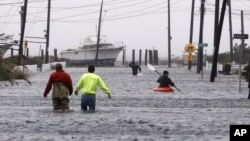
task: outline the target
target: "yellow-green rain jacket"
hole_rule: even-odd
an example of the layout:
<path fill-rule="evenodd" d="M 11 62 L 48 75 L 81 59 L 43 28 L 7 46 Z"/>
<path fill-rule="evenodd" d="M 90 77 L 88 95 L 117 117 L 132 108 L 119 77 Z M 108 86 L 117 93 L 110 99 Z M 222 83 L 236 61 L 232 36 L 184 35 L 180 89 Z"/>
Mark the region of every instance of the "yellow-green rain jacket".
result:
<path fill-rule="evenodd" d="M 97 89 L 97 85 L 98 86 L 102 89 L 104 93 L 109 94 L 110 94 L 110 90 L 109 89 L 101 78 L 97 75 L 93 73 L 86 73 L 82 75 L 76 86 L 75 90 L 78 91 L 81 89 L 83 94 L 96 94 Z"/>

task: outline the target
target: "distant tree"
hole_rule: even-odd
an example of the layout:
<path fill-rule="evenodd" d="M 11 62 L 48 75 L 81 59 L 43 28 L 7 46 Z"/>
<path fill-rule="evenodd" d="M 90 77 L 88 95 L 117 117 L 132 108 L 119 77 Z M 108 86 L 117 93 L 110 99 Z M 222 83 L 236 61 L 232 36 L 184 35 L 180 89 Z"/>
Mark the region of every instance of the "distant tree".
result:
<path fill-rule="evenodd" d="M 18 65 L 15 63 L 13 63 L 18 61 L 17 58 L 13 60 L 15 61 L 13 62 L 10 61 L 12 60 L 9 60 L 3 59 L 2 55 L 0 53 L 0 81 L 8 81 L 12 84 L 11 85 L 17 84 L 18 86 L 18 83 L 14 80 L 18 79 L 22 79 L 26 81 L 30 84 L 32 83 L 28 80 L 29 74 L 27 73 L 23 70 L 15 69 L 15 65 L 16 66 Z M 4 84 L 7 86 L 7 84 L 3 83 Z"/>
<path fill-rule="evenodd" d="M 228 50 L 227 52 L 221 53 L 218 54 L 218 63 L 224 64 L 230 62 L 231 60 L 230 52 Z M 242 55 L 241 58 L 242 56 L 242 63 L 246 63 L 246 62 L 250 61 L 250 46 L 249 46 L 246 44 L 244 44 L 244 48 L 242 48 L 242 54 L 244 54 L 244 59 Z M 233 55 L 234 61 L 235 63 L 239 63 L 240 61 L 240 49 L 241 45 L 239 45 L 236 43 L 233 47 Z M 208 55 L 207 58 L 208 61 L 211 62 L 213 61 L 213 55 Z"/>

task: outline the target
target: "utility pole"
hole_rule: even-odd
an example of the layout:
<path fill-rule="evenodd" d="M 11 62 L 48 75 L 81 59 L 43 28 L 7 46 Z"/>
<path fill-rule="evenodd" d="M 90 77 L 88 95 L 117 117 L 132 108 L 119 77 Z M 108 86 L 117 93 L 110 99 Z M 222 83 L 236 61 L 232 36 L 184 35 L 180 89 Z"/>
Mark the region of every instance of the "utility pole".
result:
<path fill-rule="evenodd" d="M 218 55 L 220 42 L 222 29 L 224 20 L 225 13 L 227 0 L 223 0 L 221 12 L 219 24 L 217 29 L 218 29 L 216 34 L 217 34 L 215 41 L 216 41 L 215 44 L 214 52 L 213 57 L 212 69 L 211 73 L 210 82 L 214 82 L 217 70 L 217 65 Z M 215 26 L 217 26 L 216 24 Z"/>
<path fill-rule="evenodd" d="M 250 71 L 250 60 L 248 63 L 248 71 L 247 69 L 248 75 L 248 84 L 249 92 L 248 99 L 250 99 L 250 73 L 249 75 Z"/>
<path fill-rule="evenodd" d="M 217 37 L 218 30 L 219 20 L 219 14 L 220 0 L 215 0 L 215 8 L 214 23 L 214 48 L 215 48 Z"/>
<path fill-rule="evenodd" d="M 24 2 L 24 6 L 21 7 L 21 12 L 20 10 L 21 16 L 21 32 L 19 46 L 19 61 L 18 63 L 20 66 L 21 62 L 21 58 L 23 55 L 23 43 L 25 28 L 26 18 L 27 12 L 27 8 L 28 0 L 25 0 Z"/>
<path fill-rule="evenodd" d="M 171 65 L 171 39 L 172 39 L 171 35 L 171 31 L 169 30 L 171 30 L 170 25 L 170 0 L 168 0 L 168 66 L 170 69 Z"/>
<path fill-rule="evenodd" d="M 47 54 L 49 54 L 48 50 L 49 46 L 49 42 L 50 28 L 50 14 L 51 4 L 51 0 L 48 0 L 48 6 L 47 19 L 47 23 L 46 38 L 46 44 L 45 59 L 45 64 L 47 64 L 49 60 L 49 55 Z"/>
<path fill-rule="evenodd" d="M 230 42 L 230 55 L 231 63 L 232 63 L 234 59 L 233 54 L 233 44 L 232 29 L 232 20 L 231 13 L 232 15 L 231 8 L 231 0 L 228 0 L 227 2 L 229 9 L 229 31 L 230 29 L 229 33 L 230 32 L 229 34 L 230 38 L 229 36 Z"/>
<path fill-rule="evenodd" d="M 99 19 L 98 31 L 97 40 L 96 53 L 96 55 L 95 60 L 97 66 L 98 64 L 98 56 L 99 48 L 100 40 L 100 36 L 101 22 L 102 14 L 103 0 L 102 0 L 101 5 Z"/>
<path fill-rule="evenodd" d="M 242 54 L 239 56 L 242 56 L 242 60 L 240 61 L 240 65 L 241 63 L 245 64 L 246 63 L 245 58 L 245 43 L 243 38 L 242 40 L 242 44 L 241 42 L 242 46 L 241 44 L 242 50 Z M 241 34 L 244 34 L 244 14 L 242 10 L 241 12 L 241 27 L 242 31 L 241 29 Z"/>
<path fill-rule="evenodd" d="M 190 38 L 189 43 L 192 44 L 193 40 L 193 21 L 194 17 L 193 19 L 194 15 L 194 10 L 195 0 L 192 0 L 192 4 L 191 15 L 190 30 Z M 190 70 L 191 72 L 192 60 L 189 60 L 188 63 L 188 70 Z"/>
<path fill-rule="evenodd" d="M 245 63 L 244 60 L 244 39 L 241 39 L 240 51 L 239 60 L 239 92 L 241 92 L 241 79 L 242 75 L 241 72 L 242 74 L 241 68 L 241 64 L 244 63 Z M 241 11 L 241 33 L 243 36 L 244 32 L 244 22 L 243 11 Z"/>
<path fill-rule="evenodd" d="M 204 18 L 205 4 L 205 0 L 201 0 L 201 7 L 200 22 L 200 30 L 199 39 L 199 43 L 203 43 L 203 34 Z M 199 72 L 202 71 L 203 67 L 203 47 L 198 47 L 198 54 L 197 69 L 197 73 L 201 73 Z"/>
<path fill-rule="evenodd" d="M 217 37 L 219 22 L 219 12 L 220 8 L 219 10 L 220 6 L 220 0 L 215 0 L 215 8 L 214 23 L 214 43 L 213 46 L 215 51 L 215 49 L 216 43 L 218 38 Z M 213 72 L 216 74 L 213 74 L 215 78 L 217 75 L 217 71 Z M 215 64 L 214 69 L 217 70 L 217 65 L 216 66 Z"/>

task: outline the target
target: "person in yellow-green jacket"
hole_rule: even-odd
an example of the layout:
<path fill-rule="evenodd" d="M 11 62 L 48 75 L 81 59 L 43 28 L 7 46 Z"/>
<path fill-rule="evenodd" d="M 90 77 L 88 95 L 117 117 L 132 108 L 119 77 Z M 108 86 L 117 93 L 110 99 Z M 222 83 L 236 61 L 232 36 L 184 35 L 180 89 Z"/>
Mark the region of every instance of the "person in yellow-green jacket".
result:
<path fill-rule="evenodd" d="M 91 112 L 95 112 L 96 102 L 96 96 L 97 86 L 99 86 L 103 91 L 103 92 L 107 94 L 109 99 L 111 99 L 111 93 L 109 89 L 101 78 L 101 77 L 94 73 L 95 69 L 95 66 L 93 65 L 89 65 L 88 68 L 88 73 L 83 74 L 77 84 L 75 88 L 75 95 L 78 95 L 78 91 L 81 89 L 82 90 L 81 103 L 81 109 L 83 112 L 87 112 L 87 111 Z"/>

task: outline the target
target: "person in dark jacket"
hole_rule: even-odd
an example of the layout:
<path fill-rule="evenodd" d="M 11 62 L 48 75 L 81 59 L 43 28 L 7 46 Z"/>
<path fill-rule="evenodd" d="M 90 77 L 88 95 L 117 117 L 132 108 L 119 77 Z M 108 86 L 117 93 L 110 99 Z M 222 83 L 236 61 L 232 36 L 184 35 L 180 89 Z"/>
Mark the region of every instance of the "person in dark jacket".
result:
<path fill-rule="evenodd" d="M 72 79 L 71 79 L 70 75 L 63 70 L 62 65 L 63 64 L 57 63 L 55 67 L 56 69 L 56 71 L 52 73 L 51 74 L 50 76 L 44 92 L 44 97 L 45 99 L 52 88 L 53 85 L 52 95 L 53 109 L 54 110 L 61 110 L 64 112 L 69 112 L 69 105 L 70 99 L 69 101 L 68 95 L 72 95 L 73 91 Z"/>
<path fill-rule="evenodd" d="M 159 77 L 157 81 L 160 85 L 158 86 L 161 87 L 169 87 L 169 84 L 171 86 L 175 86 L 174 82 L 172 82 L 172 80 L 168 77 L 169 73 L 168 71 L 163 71 L 163 76 Z"/>
<path fill-rule="evenodd" d="M 134 76 L 138 74 L 138 71 L 141 72 L 141 67 L 138 65 L 133 61 L 130 63 L 129 62 L 129 67 L 133 68 L 132 69 L 132 75 Z"/>

